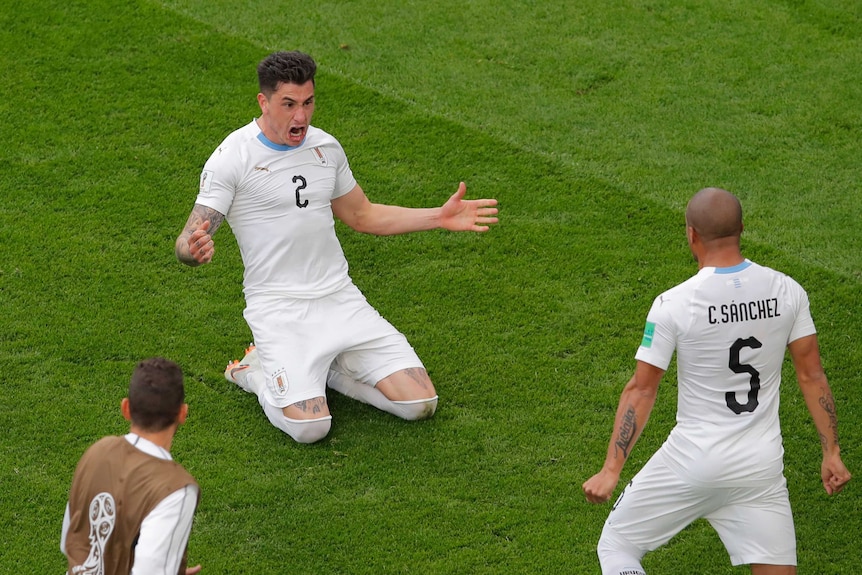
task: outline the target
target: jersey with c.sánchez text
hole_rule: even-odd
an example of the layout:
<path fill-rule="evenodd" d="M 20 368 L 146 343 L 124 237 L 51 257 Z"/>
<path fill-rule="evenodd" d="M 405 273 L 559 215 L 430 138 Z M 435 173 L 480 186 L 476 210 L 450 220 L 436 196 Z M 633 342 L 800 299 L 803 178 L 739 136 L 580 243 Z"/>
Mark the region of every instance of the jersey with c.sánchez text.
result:
<path fill-rule="evenodd" d="M 275 144 L 266 138 L 255 121 L 231 133 L 216 149 L 204 166 L 196 203 L 213 209 L 225 215 L 238 243 L 244 266 L 243 286 L 246 299 L 258 295 L 282 295 L 298 298 L 317 298 L 333 293 L 349 284 L 348 265 L 336 235 L 331 201 L 351 191 L 356 183 L 342 147 L 336 139 L 322 130 L 309 126 L 304 142 L 296 147 Z"/>
<path fill-rule="evenodd" d="M 674 470 L 695 484 L 752 485 L 773 481 L 783 473 L 783 450 L 779 420 L 779 390 L 785 350 L 790 342 L 817 332 L 810 314 L 808 296 L 802 287 L 787 275 L 746 260 L 739 265 L 726 268 L 704 267 L 695 276 L 658 296 L 649 311 L 643 338 L 635 358 L 667 371 L 674 349 L 677 355 L 678 397 L 676 424 L 661 449 Z"/>

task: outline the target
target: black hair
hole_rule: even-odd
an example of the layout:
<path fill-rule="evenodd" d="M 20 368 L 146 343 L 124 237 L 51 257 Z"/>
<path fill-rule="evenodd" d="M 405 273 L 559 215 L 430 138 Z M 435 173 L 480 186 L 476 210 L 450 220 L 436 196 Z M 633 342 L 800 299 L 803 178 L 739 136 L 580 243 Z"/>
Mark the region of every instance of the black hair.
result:
<path fill-rule="evenodd" d="M 132 374 L 128 392 L 129 406 L 132 423 L 146 431 L 161 431 L 176 423 L 184 400 L 184 387 L 182 370 L 175 362 L 159 357 L 139 361 Z"/>
<path fill-rule="evenodd" d="M 301 85 L 314 80 L 316 69 L 316 63 L 309 55 L 298 51 L 283 51 L 273 53 L 259 63 L 257 70 L 260 92 L 268 97 L 278 89 L 279 84 L 286 83 Z"/>

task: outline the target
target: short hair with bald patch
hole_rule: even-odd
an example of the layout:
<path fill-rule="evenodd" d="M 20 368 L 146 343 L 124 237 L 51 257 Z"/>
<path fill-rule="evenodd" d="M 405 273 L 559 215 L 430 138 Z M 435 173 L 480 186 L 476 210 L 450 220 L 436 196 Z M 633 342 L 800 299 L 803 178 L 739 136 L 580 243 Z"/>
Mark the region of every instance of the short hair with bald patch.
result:
<path fill-rule="evenodd" d="M 686 225 L 692 227 L 705 243 L 722 238 L 740 237 L 743 229 L 741 203 L 735 195 L 721 188 L 704 188 L 695 194 L 689 202 L 685 212 Z"/>

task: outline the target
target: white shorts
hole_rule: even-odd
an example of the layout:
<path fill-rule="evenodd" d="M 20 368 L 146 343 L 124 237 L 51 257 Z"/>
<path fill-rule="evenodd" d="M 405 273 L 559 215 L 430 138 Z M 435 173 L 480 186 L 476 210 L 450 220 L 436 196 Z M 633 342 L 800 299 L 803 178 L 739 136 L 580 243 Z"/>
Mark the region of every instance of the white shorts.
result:
<path fill-rule="evenodd" d="M 336 293 L 316 299 L 301 299 L 267 296 L 258 296 L 247 302 L 244 316 L 252 332 L 266 383 L 263 400 L 280 408 L 305 400 L 326 395 L 326 382 L 330 366 L 337 358 L 341 371 L 359 381 L 373 386 L 382 379 L 403 369 L 424 367 L 407 339 L 374 309 L 355 285 L 351 284 Z"/>
<path fill-rule="evenodd" d="M 796 546 L 794 526 L 785 477 L 779 476 L 773 484 L 741 487 L 699 486 L 685 481 L 665 464 L 663 454 L 660 449 L 635 476 L 619 497 L 605 523 L 598 549 L 600 558 L 605 554 L 609 557 L 621 549 L 639 558 L 645 553 L 665 544 L 681 530 L 697 519 L 705 517 L 717 532 L 729 554 L 733 565 L 760 563 L 779 565 L 796 565 Z"/>

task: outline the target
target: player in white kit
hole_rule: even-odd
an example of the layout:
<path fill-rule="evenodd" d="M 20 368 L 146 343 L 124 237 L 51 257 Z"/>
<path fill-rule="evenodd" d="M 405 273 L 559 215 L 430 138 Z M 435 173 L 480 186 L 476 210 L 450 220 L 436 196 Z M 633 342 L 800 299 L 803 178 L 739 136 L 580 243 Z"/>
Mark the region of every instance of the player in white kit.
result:
<path fill-rule="evenodd" d="M 245 318 L 255 339 L 242 361 L 229 364 L 224 376 L 257 397 L 270 422 L 298 442 L 310 443 L 327 436 L 332 420 L 326 400 L 326 386 L 407 420 L 428 418 L 436 412 L 437 392 L 408 340 L 369 305 L 348 274 L 348 265 L 335 232 L 334 216 L 361 233 L 389 235 L 441 228 L 449 230 L 483 232 L 497 220 L 496 199 L 466 200 L 464 182 L 442 207 L 418 209 L 371 203 L 355 180 L 342 147 L 333 136 L 310 125 L 314 107 L 316 63 L 302 52 L 275 52 L 258 64 L 260 117 L 227 136 L 204 165 L 196 203 L 176 243 L 176 257 L 191 267 L 212 261 L 214 250 L 212 237 L 226 218 L 238 242 L 244 266 Z"/>
<path fill-rule="evenodd" d="M 734 565 L 750 564 L 753 575 L 796 574 L 795 532 L 783 468 L 783 450 L 779 419 L 779 389 L 785 349 L 789 348 L 802 393 L 820 436 L 823 455 L 820 478 L 828 494 L 838 493 L 851 478 L 840 456 L 834 400 L 822 364 L 806 291 L 790 277 L 747 260 L 741 254 L 742 211 L 737 197 L 724 190 L 706 187 L 692 198 L 686 210 L 687 239 L 700 269 L 695 276 L 655 298 L 636 357 L 636 371 L 622 393 L 603 470 L 582 484 L 587 499 L 595 504 L 610 500 L 623 466 L 651 413 L 660 381 L 676 349 L 678 378 L 677 422 L 666 441 L 624 489 L 607 519 L 597 548 L 603 575 L 643 575 L 642 555 L 662 545 L 697 518 L 706 518 L 718 533 Z"/>

